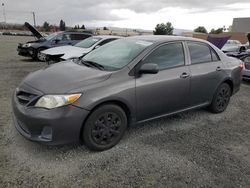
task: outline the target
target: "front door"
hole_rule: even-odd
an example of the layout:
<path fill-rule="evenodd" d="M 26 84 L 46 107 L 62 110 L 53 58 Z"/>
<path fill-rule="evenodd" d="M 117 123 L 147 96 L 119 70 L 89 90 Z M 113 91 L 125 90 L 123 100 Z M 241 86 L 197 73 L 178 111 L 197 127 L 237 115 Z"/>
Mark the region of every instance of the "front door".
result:
<path fill-rule="evenodd" d="M 160 71 L 156 74 L 143 74 L 138 78 L 136 78 L 136 90 L 137 112 L 137 120 L 140 121 L 160 116 L 166 114 L 178 111 L 187 107 L 189 95 L 190 78 L 189 76 L 190 74 L 188 66 L 185 65 L 185 57 L 182 42 L 176 42 L 174 43 L 169 43 L 162 45 L 158 47 L 152 52 L 143 60 L 142 64 L 149 63 L 153 63 L 158 65 Z"/>

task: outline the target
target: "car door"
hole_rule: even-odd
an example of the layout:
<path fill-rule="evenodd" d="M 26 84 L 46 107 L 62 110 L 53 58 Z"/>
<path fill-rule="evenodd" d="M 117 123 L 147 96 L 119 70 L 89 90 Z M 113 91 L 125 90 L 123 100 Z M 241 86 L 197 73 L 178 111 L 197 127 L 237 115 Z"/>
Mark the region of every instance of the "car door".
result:
<path fill-rule="evenodd" d="M 52 39 L 52 44 L 51 42 L 52 47 L 63 46 L 68 45 L 72 45 L 72 43 L 71 38 L 69 33 L 60 33 L 53 41 Z"/>
<path fill-rule="evenodd" d="M 191 74 L 190 85 L 190 106 L 200 105 L 206 103 L 210 101 L 219 83 L 223 80 L 224 76 L 223 69 L 223 65 L 214 49 L 206 43 L 198 42 L 187 42 L 188 47 L 190 56 L 190 70 Z"/>
<path fill-rule="evenodd" d="M 141 121 L 173 112 L 186 108 L 188 99 L 190 82 L 189 77 L 189 71 L 188 66 L 185 65 L 185 55 L 182 41 L 174 43 L 170 43 L 164 44 L 158 47 L 149 54 L 141 63 L 142 64 L 150 63 L 157 64 L 159 68 L 159 72 L 156 74 L 143 74 L 136 78 L 136 90 L 137 112 L 137 120 Z"/>

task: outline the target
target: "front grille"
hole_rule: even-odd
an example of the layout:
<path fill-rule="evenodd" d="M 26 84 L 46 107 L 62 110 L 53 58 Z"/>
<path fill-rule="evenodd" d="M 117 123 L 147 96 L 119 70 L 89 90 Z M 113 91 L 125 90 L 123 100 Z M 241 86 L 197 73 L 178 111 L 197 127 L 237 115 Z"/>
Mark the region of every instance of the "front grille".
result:
<path fill-rule="evenodd" d="M 27 105 L 34 101 L 37 97 L 37 95 L 33 94 L 23 91 L 19 91 L 16 93 L 16 97 L 17 97 L 19 103 L 23 105 Z"/>
<path fill-rule="evenodd" d="M 245 62 L 245 68 L 249 70 L 250 70 L 250 62 Z"/>

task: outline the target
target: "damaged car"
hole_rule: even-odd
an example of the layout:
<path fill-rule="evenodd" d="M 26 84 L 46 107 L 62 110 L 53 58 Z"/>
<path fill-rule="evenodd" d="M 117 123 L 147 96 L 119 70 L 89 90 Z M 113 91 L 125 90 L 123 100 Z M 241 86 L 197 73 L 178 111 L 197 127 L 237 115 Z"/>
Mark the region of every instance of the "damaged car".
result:
<path fill-rule="evenodd" d="M 41 53 L 41 61 L 45 61 L 49 63 L 53 63 L 66 60 L 72 59 L 76 59 L 85 55 L 93 50 L 94 50 L 108 43 L 118 39 L 123 38 L 118 36 L 104 35 L 98 35 L 100 36 L 96 36 L 90 37 L 78 43 L 73 46 L 69 45 L 65 46 L 51 48 L 43 51 Z"/>
<path fill-rule="evenodd" d="M 51 34 L 45 37 L 35 28 L 31 25 L 29 23 L 25 22 L 25 26 L 30 30 L 37 39 L 37 40 L 34 41 L 30 41 L 24 44 L 20 43 L 18 45 L 17 52 L 18 50 L 18 55 L 27 57 L 31 57 L 34 60 L 39 60 L 41 55 L 41 51 L 45 50 L 46 49 L 59 46 L 70 45 L 74 45 L 80 41 L 92 36 L 94 34 L 83 32 L 72 31 L 56 32 Z"/>
<path fill-rule="evenodd" d="M 82 58 L 71 63 L 61 62 L 29 74 L 21 83 L 15 91 L 13 98 L 14 123 L 19 133 L 29 140 L 55 145 L 82 141 L 89 149 L 101 151 L 111 148 L 121 140 L 128 126 L 134 125 L 158 118 L 206 106 L 214 113 L 220 113 L 226 110 L 232 95 L 240 90 L 242 68 L 240 60 L 226 56 L 223 52 L 207 41 L 185 37 L 167 36 L 135 36 L 117 40 L 90 52 Z"/>

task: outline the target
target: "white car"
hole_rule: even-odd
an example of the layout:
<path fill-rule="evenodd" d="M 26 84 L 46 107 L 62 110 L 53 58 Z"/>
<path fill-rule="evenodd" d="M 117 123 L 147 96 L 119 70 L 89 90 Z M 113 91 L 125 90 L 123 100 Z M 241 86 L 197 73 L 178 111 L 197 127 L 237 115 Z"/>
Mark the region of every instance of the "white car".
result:
<path fill-rule="evenodd" d="M 118 36 L 104 35 L 98 35 L 100 36 L 96 36 L 90 37 L 78 43 L 73 46 L 66 46 L 56 47 L 45 50 L 41 52 L 41 56 L 39 60 L 43 61 L 52 62 L 57 62 L 71 59 L 75 59 L 85 55 L 91 51 L 101 46 L 117 39 L 121 38 L 123 38 Z"/>
<path fill-rule="evenodd" d="M 225 53 L 234 52 L 242 52 L 246 50 L 246 47 L 243 45 L 242 45 L 240 41 L 236 40 L 228 40 L 221 50 Z"/>
<path fill-rule="evenodd" d="M 240 59 L 244 62 L 243 65 L 242 78 L 245 80 L 250 80 L 250 55 L 246 56 Z"/>

